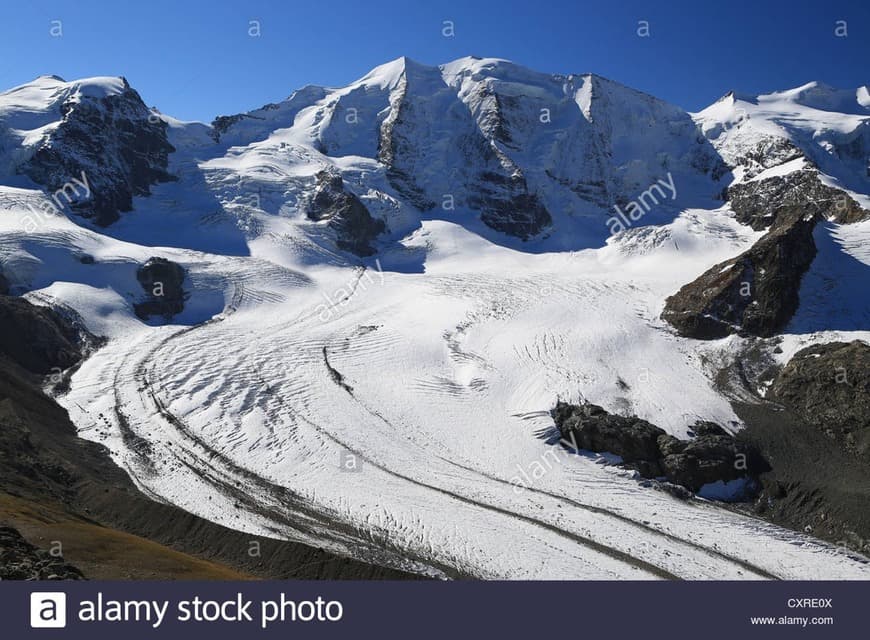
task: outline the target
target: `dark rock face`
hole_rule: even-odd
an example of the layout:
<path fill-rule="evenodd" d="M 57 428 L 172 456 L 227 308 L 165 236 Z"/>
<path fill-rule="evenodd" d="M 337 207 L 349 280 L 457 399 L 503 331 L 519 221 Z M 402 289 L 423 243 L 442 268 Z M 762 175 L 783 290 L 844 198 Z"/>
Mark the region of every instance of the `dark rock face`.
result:
<path fill-rule="evenodd" d="M 42 375 L 50 373 L 54 369 L 65 370 L 79 361 L 82 355 L 80 339 L 83 332 L 50 308 L 33 305 L 24 299 L 0 295 L 0 351 L 26 370 Z"/>
<path fill-rule="evenodd" d="M 67 187 L 69 206 L 75 212 L 101 226 L 108 226 L 119 218 L 119 212 L 131 211 L 133 197 L 149 195 L 152 184 L 176 180 L 167 171 L 168 155 L 175 150 L 166 139 L 166 123 L 153 117 L 137 93 L 124 81 L 124 91 L 119 94 L 100 97 L 78 95 L 63 102 L 59 108 L 63 118 L 61 124 L 47 135 L 34 154 L 19 170 L 52 193 L 62 189 L 74 179 L 86 178 L 91 196 L 86 197 L 86 189 L 80 186 L 76 195 Z M 61 199 L 60 205 L 68 204 Z"/>
<path fill-rule="evenodd" d="M 341 176 L 327 171 L 321 171 L 316 176 L 316 184 L 314 194 L 309 204 L 307 214 L 311 220 L 329 220 L 328 225 L 336 232 L 336 243 L 342 249 L 360 256 L 369 256 L 376 252 L 370 244 L 387 229 L 383 220 L 373 218 L 368 210 L 358 197 L 345 189 Z"/>
<path fill-rule="evenodd" d="M 692 428 L 697 437 L 688 441 L 681 441 L 648 422 L 634 417 L 627 418 L 610 414 L 597 405 L 572 405 L 560 402 L 551 413 L 564 441 L 577 448 L 597 452 L 608 452 L 622 457 L 624 466 L 635 470 L 644 478 L 664 478 L 670 483 L 697 493 L 705 485 L 744 479 L 752 487 L 759 476 L 770 468 L 754 447 L 731 436 L 716 424 L 701 421 Z"/>
<path fill-rule="evenodd" d="M 179 265 L 164 258 L 152 257 L 137 270 L 137 279 L 147 295 L 145 300 L 134 305 L 135 312 L 139 318 L 146 319 L 151 316 L 161 316 L 168 320 L 183 310 L 186 294 L 182 286 L 185 276 L 184 269 Z"/>
<path fill-rule="evenodd" d="M 212 136 L 215 141 L 219 141 L 221 135 L 225 133 L 230 127 L 248 117 L 244 114 L 234 114 L 236 115 L 224 116 L 219 116 L 212 121 Z"/>
<path fill-rule="evenodd" d="M 865 219 L 870 213 L 861 208 L 854 200 L 842 191 L 825 185 L 820 181 L 816 172 L 811 170 L 805 170 L 779 177 L 775 177 L 757 182 L 745 182 L 727 189 L 727 196 L 739 222 L 747 224 L 756 230 L 762 230 L 770 227 L 782 219 L 787 223 L 796 217 L 807 216 L 829 219 L 839 223 L 853 223 Z"/>
<path fill-rule="evenodd" d="M 26 541 L 16 529 L 9 527 L 0 527 L 0 580 L 80 580 L 84 579 L 82 572 L 72 565 L 65 563 L 62 557 L 54 555 L 47 551 L 39 549 Z"/>
<path fill-rule="evenodd" d="M 769 337 L 782 330 L 798 309 L 800 284 L 817 253 L 813 233 L 817 222 L 828 219 L 846 223 L 862 219 L 869 214 L 842 192 L 822 185 L 814 171 L 804 171 L 791 175 L 736 186 L 728 192 L 738 220 L 759 230 L 769 227 L 769 231 L 751 248 L 735 258 L 716 265 L 668 299 L 662 315 L 683 336 L 700 339 L 717 339 L 732 333 L 741 333 Z"/>
<path fill-rule="evenodd" d="M 8 280 L 2 272 L 0 272 L 0 295 L 8 295 L 10 288 L 10 284 Z"/>
<path fill-rule="evenodd" d="M 659 457 L 658 438 L 667 435 L 665 431 L 646 421 L 635 418 L 626 418 L 608 413 L 600 406 L 589 404 L 577 406 L 559 402 L 553 412 L 553 417 L 563 436 L 569 439 L 573 436 L 578 448 L 598 452 L 608 452 L 622 457 L 625 462 L 654 461 Z"/>
<path fill-rule="evenodd" d="M 704 435 L 682 444 L 681 451 L 674 447 L 660 461 L 664 474 L 670 482 L 681 485 L 695 492 L 699 491 L 704 485 L 720 482 L 726 483 L 743 478 L 756 478 L 769 468 L 759 454 L 752 448 L 728 435 Z"/>
<path fill-rule="evenodd" d="M 732 333 L 744 332 L 759 336 L 771 336 L 783 328 L 798 309 L 800 284 L 804 274 L 809 268 L 817 252 L 812 233 L 816 223 L 815 217 L 809 221 L 801 219 L 774 228 L 746 252 L 735 258 L 716 265 L 667 300 L 662 317 L 676 328 L 682 336 L 700 339 L 717 339 Z"/>
<path fill-rule="evenodd" d="M 860 341 L 848 343 L 838 342 L 812 346 L 798 352 L 777 376 L 769 390 L 768 397 L 786 406 L 810 424 L 815 426 L 842 448 L 870 460 L 870 345 Z"/>
<path fill-rule="evenodd" d="M 508 197 L 494 197 L 490 191 L 489 198 L 472 199 L 472 205 L 481 208 L 481 221 L 492 229 L 526 240 L 541 233 L 544 229 L 552 224 L 552 219 L 549 212 L 541 203 L 535 194 L 529 193 L 524 179 L 520 177 L 511 179 L 509 183 L 510 189 Z"/>

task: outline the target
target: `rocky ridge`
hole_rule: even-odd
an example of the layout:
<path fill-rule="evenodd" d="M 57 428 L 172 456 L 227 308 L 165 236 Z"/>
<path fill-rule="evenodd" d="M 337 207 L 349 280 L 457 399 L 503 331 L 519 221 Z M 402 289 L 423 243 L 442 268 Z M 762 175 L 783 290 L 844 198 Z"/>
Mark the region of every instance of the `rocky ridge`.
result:
<path fill-rule="evenodd" d="M 559 402 L 553 410 L 552 415 L 564 444 L 570 443 L 572 448 L 601 453 L 609 453 L 620 457 L 622 466 L 637 471 L 641 477 L 649 479 L 662 479 L 696 493 L 718 483 L 724 486 L 736 480 L 743 484 L 726 499 L 750 499 L 758 489 L 757 481 L 760 475 L 769 470 L 767 463 L 755 448 L 733 436 L 717 425 L 707 422 L 699 422 L 692 428 L 694 436 L 691 440 L 680 440 L 645 420 L 611 414 L 599 406 L 591 404 L 575 405 Z"/>
<path fill-rule="evenodd" d="M 152 184 L 176 180 L 167 170 L 169 156 L 175 149 L 167 140 L 167 124 L 149 110 L 124 78 L 120 78 L 120 85 L 108 91 L 98 91 L 72 83 L 57 83 L 57 96 L 52 108 L 60 118 L 56 126 L 49 127 L 32 150 L 29 159 L 17 169 L 50 192 L 65 191 L 66 204 L 76 213 L 100 226 L 108 226 L 119 218 L 120 213 L 132 210 L 132 197 L 149 195 Z M 75 190 L 70 187 L 74 178 L 85 184 Z"/>
<path fill-rule="evenodd" d="M 315 176 L 316 184 L 312 197 L 307 208 L 307 215 L 311 220 L 320 221 L 326 220 L 328 225 L 335 233 L 338 246 L 359 256 L 368 256 L 376 253 L 372 244 L 380 234 L 385 231 L 386 226 L 383 220 L 374 218 L 359 198 L 353 193 L 345 188 L 343 179 L 340 174 L 322 171 Z"/>
<path fill-rule="evenodd" d="M 786 326 L 799 307 L 799 292 L 802 279 L 816 257 L 817 249 L 813 235 L 818 223 L 828 220 L 843 223 L 858 222 L 870 215 L 843 191 L 823 185 L 815 170 L 804 170 L 786 176 L 739 184 L 729 189 L 730 202 L 738 220 L 758 230 L 768 229 L 767 233 L 743 254 L 714 266 L 666 300 L 662 317 L 676 328 L 680 335 L 700 339 L 717 339 L 733 333 L 766 337 L 773 336 Z"/>

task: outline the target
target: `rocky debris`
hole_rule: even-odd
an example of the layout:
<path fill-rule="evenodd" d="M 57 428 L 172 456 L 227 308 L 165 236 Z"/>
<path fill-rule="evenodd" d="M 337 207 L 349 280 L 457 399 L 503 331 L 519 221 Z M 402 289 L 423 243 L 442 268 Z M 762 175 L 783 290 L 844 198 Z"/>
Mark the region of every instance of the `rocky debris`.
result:
<path fill-rule="evenodd" d="M 772 469 L 759 476 L 760 492 L 753 503 L 742 504 L 738 507 L 779 525 L 801 532 L 810 525 L 814 536 L 836 544 L 845 553 L 850 549 L 868 555 L 870 551 L 870 489 L 868 457 L 847 446 L 845 439 L 829 435 L 825 427 L 825 396 L 831 396 L 830 413 L 867 415 L 866 361 L 849 354 L 848 344 L 835 343 L 817 348 L 839 354 L 827 367 L 813 348 L 784 367 L 775 360 L 775 353 L 783 353 L 782 340 L 748 340 L 740 344 L 732 359 L 714 378 L 718 390 L 731 400 L 732 408 L 745 427 L 739 431 L 739 439 L 752 444 Z M 778 398 L 772 389 L 775 383 L 784 393 Z M 798 412 L 802 406 L 811 407 L 809 411 Z M 814 416 L 815 424 L 808 421 L 807 416 Z M 855 345 L 861 352 L 867 346 Z M 766 390 L 763 397 L 758 394 L 760 389 Z"/>
<path fill-rule="evenodd" d="M 62 119 L 58 126 L 49 130 L 31 157 L 18 170 L 51 192 L 66 188 L 67 200 L 72 194 L 69 185 L 74 178 L 88 184 L 76 190 L 76 197 L 68 204 L 73 211 L 101 226 L 108 226 L 119 218 L 119 213 L 132 210 L 132 197 L 149 195 L 151 184 L 176 180 L 167 170 L 169 154 L 176 150 L 167 141 L 167 124 L 152 115 L 137 93 L 124 81 L 124 90 L 118 94 L 99 97 L 82 92 L 71 93 L 59 106 Z"/>
<path fill-rule="evenodd" d="M 373 217 L 359 198 L 351 192 L 345 189 L 341 175 L 324 170 L 317 173 L 314 193 L 308 205 L 307 216 L 314 221 L 328 220 L 328 225 L 336 232 L 336 244 L 342 249 L 360 256 L 369 256 L 376 252 L 370 244 L 387 229 L 384 221 Z"/>
<path fill-rule="evenodd" d="M 854 222 L 869 215 L 843 192 L 822 185 L 815 171 L 801 171 L 791 175 L 734 186 L 729 192 L 738 220 L 758 230 L 769 228 L 768 232 L 751 248 L 737 257 L 716 265 L 667 299 L 662 316 L 683 336 L 700 339 L 716 339 L 735 333 L 767 337 L 774 335 L 783 329 L 798 309 L 801 280 L 818 253 L 813 234 L 818 221 Z"/>
<path fill-rule="evenodd" d="M 785 406 L 772 403 L 734 403 L 735 411 L 747 427 L 740 433 L 762 452 L 772 470 L 759 476 L 762 489 L 749 509 L 752 513 L 774 523 L 800 531 L 811 530 L 813 536 L 827 540 L 837 546 L 840 553 L 848 553 L 850 549 L 870 557 L 870 487 L 867 456 L 857 455 L 843 440 L 830 437 L 819 424 L 811 424 Z"/>
<path fill-rule="evenodd" d="M 40 549 L 26 541 L 16 529 L 10 527 L 0 526 L 0 580 L 80 580 L 84 579 L 82 572 L 75 567 L 65 562 L 62 557 Z"/>
<path fill-rule="evenodd" d="M 323 360 L 333 382 L 350 394 L 353 395 L 354 391 L 353 387 L 347 383 L 342 373 L 332 366 L 329 360 L 327 348 L 325 345 L 322 349 Z"/>
<path fill-rule="evenodd" d="M 599 406 L 590 404 L 575 405 L 559 402 L 553 410 L 552 415 L 564 442 L 588 451 L 613 454 L 622 458 L 622 465 L 638 472 L 639 476 L 650 479 L 664 478 L 667 482 L 697 493 L 706 485 L 743 480 L 747 481 L 746 490 L 752 490 L 759 475 L 769 470 L 769 466 L 754 447 L 732 436 L 719 426 L 708 422 L 698 422 L 691 430 L 696 434 L 693 439 L 685 441 L 677 439 L 649 422 L 635 417 L 624 417 L 610 414 Z"/>
<path fill-rule="evenodd" d="M 82 356 L 82 341 L 84 330 L 77 326 L 49 307 L 34 305 L 22 298 L 6 296 L 0 296 L 0 351 L 20 366 L 33 373 L 44 375 L 56 370 L 64 370 L 76 364 Z"/>
<path fill-rule="evenodd" d="M 645 488 L 652 489 L 664 492 L 680 500 L 687 501 L 694 497 L 694 494 L 683 486 L 664 481 L 658 480 L 655 481 L 647 479 L 640 482 L 640 486 Z"/>
<path fill-rule="evenodd" d="M 183 286 L 185 274 L 182 266 L 164 258 L 149 258 L 147 262 L 136 270 L 136 278 L 145 291 L 146 299 L 133 305 L 136 315 L 145 320 L 152 316 L 160 316 L 169 321 L 175 315 L 184 311 L 184 302 L 187 298 Z"/>
<path fill-rule="evenodd" d="M 719 425 L 715 423 L 707 421 L 699 421 L 694 424 L 690 430 L 690 435 L 694 437 L 697 436 L 725 436 L 729 435 L 727 431 Z"/>
<path fill-rule="evenodd" d="M 870 461 L 870 345 L 860 340 L 848 343 L 838 342 L 810 346 L 796 353 L 775 379 L 768 392 L 767 397 L 786 406 L 846 450 L 859 455 Z"/>

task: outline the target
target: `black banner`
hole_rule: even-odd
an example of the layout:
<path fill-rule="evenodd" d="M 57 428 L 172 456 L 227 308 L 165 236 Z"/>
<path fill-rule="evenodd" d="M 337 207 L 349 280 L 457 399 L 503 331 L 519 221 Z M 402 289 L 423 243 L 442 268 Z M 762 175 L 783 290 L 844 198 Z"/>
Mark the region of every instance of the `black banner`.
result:
<path fill-rule="evenodd" d="M 357 634 L 364 638 L 572 638 L 611 637 L 688 638 L 867 638 L 870 607 L 870 583 L 862 582 L 276 582 L 1 582 L 0 601 L 4 622 L 0 638 L 28 638 L 174 638 L 207 636 L 210 640 L 226 638 L 350 638 Z"/>

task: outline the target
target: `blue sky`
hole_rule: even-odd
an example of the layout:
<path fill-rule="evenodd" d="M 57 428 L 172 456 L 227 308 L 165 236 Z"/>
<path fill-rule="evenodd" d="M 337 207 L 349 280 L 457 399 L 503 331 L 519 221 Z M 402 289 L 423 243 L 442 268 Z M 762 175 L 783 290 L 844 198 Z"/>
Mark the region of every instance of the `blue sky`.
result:
<path fill-rule="evenodd" d="M 695 111 L 732 89 L 754 94 L 792 87 L 814 79 L 847 88 L 870 83 L 870 0 L 768 0 L 720 2 L 706 0 L 645 2 L 613 0 L 549 2 L 545 0 L 436 2 L 364 0 L 292 1 L 229 1 L 59 2 L 16 0 L 5 3 L 0 31 L 0 88 L 9 88 L 43 74 L 57 74 L 69 80 L 92 75 L 124 75 L 148 103 L 176 117 L 209 121 L 215 116 L 245 111 L 283 98 L 304 84 L 343 85 L 367 72 L 371 67 L 403 55 L 426 64 L 438 64 L 466 55 L 504 57 L 541 71 L 564 73 L 594 72 Z M 248 36 L 252 19 L 260 22 L 260 37 Z M 443 37 L 444 20 L 454 23 L 454 37 Z M 639 20 L 649 23 L 649 37 L 638 36 Z M 846 21 L 846 38 L 834 35 L 840 19 Z M 59 20 L 63 36 L 52 36 L 53 20 Z"/>

